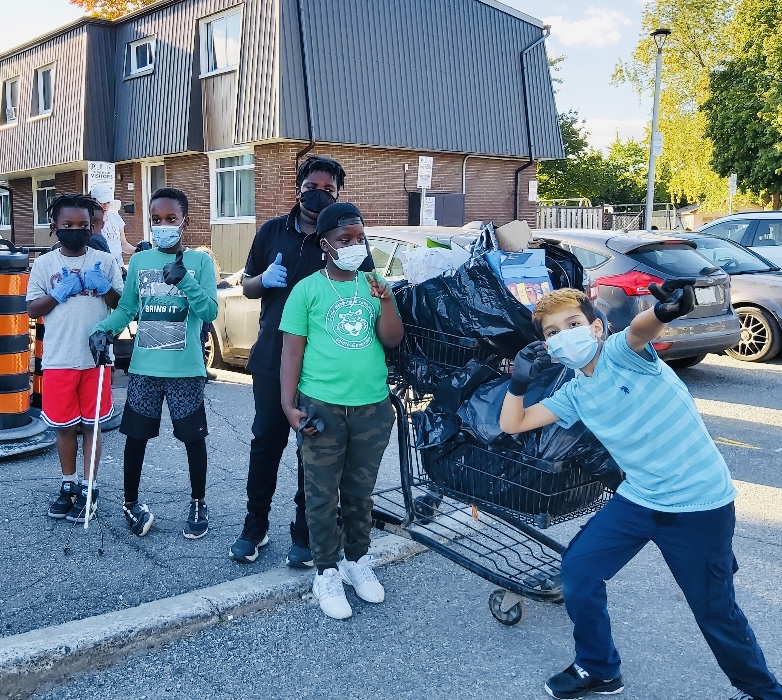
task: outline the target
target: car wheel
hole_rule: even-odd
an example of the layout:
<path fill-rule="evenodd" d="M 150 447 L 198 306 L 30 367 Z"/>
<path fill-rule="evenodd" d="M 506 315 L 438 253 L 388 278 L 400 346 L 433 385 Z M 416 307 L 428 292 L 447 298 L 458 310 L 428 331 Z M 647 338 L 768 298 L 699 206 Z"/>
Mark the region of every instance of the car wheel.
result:
<path fill-rule="evenodd" d="M 210 329 L 207 337 L 204 343 L 204 355 L 205 365 L 207 369 L 218 368 L 223 368 L 226 366 L 222 359 L 220 352 L 220 347 L 216 336 L 216 332 L 213 328 Z"/>
<path fill-rule="evenodd" d="M 741 324 L 741 335 L 739 343 L 725 352 L 735 359 L 751 362 L 758 362 L 772 359 L 782 350 L 782 333 L 779 326 L 770 313 L 762 309 L 747 306 L 734 308 Z"/>
<path fill-rule="evenodd" d="M 673 369 L 685 369 L 693 367 L 702 361 L 706 357 L 705 353 L 700 355 L 666 360 L 666 363 Z"/>

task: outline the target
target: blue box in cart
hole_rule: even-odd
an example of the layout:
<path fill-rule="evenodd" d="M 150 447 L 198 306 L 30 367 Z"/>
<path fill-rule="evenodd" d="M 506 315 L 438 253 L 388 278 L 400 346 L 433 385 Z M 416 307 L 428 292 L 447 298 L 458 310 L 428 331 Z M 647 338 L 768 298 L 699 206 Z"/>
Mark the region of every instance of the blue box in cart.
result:
<path fill-rule="evenodd" d="M 507 253 L 497 250 L 488 251 L 485 255 L 487 261 L 492 268 L 504 282 L 509 290 L 517 300 L 528 308 L 532 310 L 542 296 L 552 290 L 552 284 L 546 268 L 544 249 L 525 249 L 514 253 Z"/>

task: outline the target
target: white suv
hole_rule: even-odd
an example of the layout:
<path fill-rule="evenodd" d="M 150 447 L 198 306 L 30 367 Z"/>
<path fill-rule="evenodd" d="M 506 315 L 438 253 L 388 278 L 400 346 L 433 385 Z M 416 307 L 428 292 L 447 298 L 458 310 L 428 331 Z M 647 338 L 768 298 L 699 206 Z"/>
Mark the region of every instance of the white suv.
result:
<path fill-rule="evenodd" d="M 761 211 L 733 214 L 710 222 L 698 228 L 697 232 L 733 241 L 751 249 L 778 266 L 782 266 L 782 211 Z"/>

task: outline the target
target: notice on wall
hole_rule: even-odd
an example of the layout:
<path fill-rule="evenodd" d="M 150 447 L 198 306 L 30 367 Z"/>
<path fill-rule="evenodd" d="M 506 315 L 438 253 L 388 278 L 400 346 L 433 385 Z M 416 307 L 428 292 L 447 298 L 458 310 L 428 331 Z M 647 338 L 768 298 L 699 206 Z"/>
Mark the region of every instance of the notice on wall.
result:
<path fill-rule="evenodd" d="M 533 179 L 529 181 L 528 197 L 528 201 L 533 202 L 537 201 L 538 197 L 538 183 L 537 179 Z"/>
<path fill-rule="evenodd" d="M 89 192 L 97 185 L 104 185 L 110 187 L 113 200 L 115 187 L 115 164 L 110 162 L 92 161 L 88 161 L 87 166 L 87 191 Z"/>
<path fill-rule="evenodd" d="M 424 201 L 423 214 L 421 225 L 428 226 L 436 226 L 437 222 L 435 216 L 435 197 L 425 197 Z"/>
<path fill-rule="evenodd" d="M 419 156 L 418 172 L 417 179 L 417 188 L 422 189 L 430 189 L 431 187 L 433 170 L 433 157 L 425 156 Z"/>

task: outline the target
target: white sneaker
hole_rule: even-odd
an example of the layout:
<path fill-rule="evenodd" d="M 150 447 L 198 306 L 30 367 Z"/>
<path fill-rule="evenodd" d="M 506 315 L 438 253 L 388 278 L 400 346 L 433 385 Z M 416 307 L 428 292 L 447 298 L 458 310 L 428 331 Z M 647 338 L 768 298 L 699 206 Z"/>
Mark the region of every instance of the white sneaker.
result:
<path fill-rule="evenodd" d="M 330 568 L 315 576 L 312 591 L 319 602 L 321 610 L 328 616 L 335 619 L 346 619 L 352 616 L 352 609 L 346 598 L 340 573 L 337 569 Z"/>
<path fill-rule="evenodd" d="M 339 570 L 345 583 L 353 586 L 356 593 L 361 599 L 371 603 L 382 603 L 384 599 L 384 589 L 377 578 L 371 565 L 371 556 L 367 554 L 360 558 L 356 563 L 345 559 L 339 562 Z"/>

